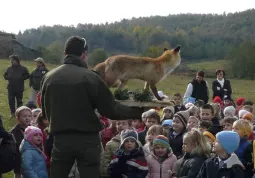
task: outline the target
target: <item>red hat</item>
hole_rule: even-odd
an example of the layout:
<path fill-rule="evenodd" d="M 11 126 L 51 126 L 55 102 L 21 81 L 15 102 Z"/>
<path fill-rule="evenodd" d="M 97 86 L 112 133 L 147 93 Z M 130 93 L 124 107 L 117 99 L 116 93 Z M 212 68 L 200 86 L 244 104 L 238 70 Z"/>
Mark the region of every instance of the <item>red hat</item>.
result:
<path fill-rule="evenodd" d="M 218 96 L 217 96 L 213 99 L 213 103 L 220 103 L 222 106 L 222 101 L 220 97 Z"/>
<path fill-rule="evenodd" d="M 239 97 L 236 101 L 236 103 L 238 106 L 242 105 L 245 100 L 245 98 Z"/>

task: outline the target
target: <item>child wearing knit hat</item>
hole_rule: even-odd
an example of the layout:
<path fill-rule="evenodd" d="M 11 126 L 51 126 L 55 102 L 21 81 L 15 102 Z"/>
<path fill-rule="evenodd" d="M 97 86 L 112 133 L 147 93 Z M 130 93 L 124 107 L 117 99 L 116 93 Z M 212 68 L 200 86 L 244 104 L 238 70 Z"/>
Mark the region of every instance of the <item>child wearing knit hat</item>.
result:
<path fill-rule="evenodd" d="M 16 177 L 20 177 L 21 176 L 20 173 L 21 157 L 18 147 L 19 149 L 20 143 L 21 145 L 22 140 L 24 137 L 24 132 L 26 128 L 30 125 L 32 118 L 32 114 L 31 109 L 25 106 L 18 107 L 15 113 L 16 119 L 18 123 L 12 128 L 10 132 L 14 135 L 16 142 L 16 148 L 17 146 L 16 153 L 17 157 L 16 158 L 16 165 L 14 169 L 14 173 Z"/>
<path fill-rule="evenodd" d="M 238 118 L 241 119 L 242 119 L 244 114 L 249 113 L 249 111 L 242 109 L 240 110 L 239 110 L 238 114 Z"/>
<path fill-rule="evenodd" d="M 253 148 L 252 144 L 248 139 L 248 138 L 252 132 L 252 126 L 249 121 L 242 119 L 235 121 L 233 125 L 233 131 L 237 132 L 240 138 L 240 142 L 238 148 L 235 152 L 238 157 L 245 167 L 245 176 L 248 177 L 252 177 L 253 160 L 252 158 Z"/>
<path fill-rule="evenodd" d="M 161 120 L 162 123 L 164 120 L 168 120 L 171 119 L 172 121 L 173 117 L 175 111 L 173 106 L 168 106 L 164 108 L 163 109 L 163 116 Z"/>
<path fill-rule="evenodd" d="M 43 151 L 42 140 L 42 133 L 40 129 L 36 127 L 32 126 L 28 126 L 25 131 L 24 134 L 24 138 L 19 148 L 22 156 L 22 165 L 21 163 L 22 171 L 22 176 L 25 177 L 33 177 L 44 178 L 48 178 L 48 175 L 46 165 L 46 157 Z"/>
<path fill-rule="evenodd" d="M 174 129 L 170 130 L 169 137 L 169 142 L 174 154 L 175 154 L 178 159 L 182 157 L 183 154 L 182 151 L 183 136 L 186 131 L 187 123 L 188 119 L 190 115 L 189 111 L 180 111 L 175 114 L 173 120 L 173 128 Z"/>
<path fill-rule="evenodd" d="M 177 161 L 176 171 L 177 173 L 177 177 L 196 177 L 204 161 L 210 156 L 211 148 L 210 144 L 209 144 L 201 133 L 198 129 L 192 129 L 192 130 L 186 133 L 183 138 L 183 150 L 185 153 L 183 157 Z"/>
<path fill-rule="evenodd" d="M 254 117 L 252 113 L 247 113 L 243 115 L 242 119 L 249 121 L 251 124 L 253 121 L 253 119 Z"/>
<path fill-rule="evenodd" d="M 163 135 L 159 135 L 154 139 L 153 144 L 153 153 L 146 158 L 148 163 L 149 170 L 148 173 L 148 177 L 151 178 L 157 177 L 166 178 L 171 178 L 175 177 L 175 166 L 177 159 L 175 155 L 173 153 L 171 149 L 169 144 L 169 140 L 164 136 Z"/>
<path fill-rule="evenodd" d="M 121 144 L 119 148 L 115 153 L 110 163 L 108 170 L 108 174 L 112 177 L 116 178 L 123 177 L 123 175 L 129 178 L 133 177 L 136 178 L 139 174 L 139 178 L 144 178 L 147 176 L 148 170 L 147 161 L 146 161 L 142 147 L 140 147 L 138 140 L 138 134 L 137 132 L 133 130 L 127 129 L 128 130 L 123 130 L 121 133 Z"/>
<path fill-rule="evenodd" d="M 173 120 L 164 120 L 161 126 L 162 126 L 163 130 L 167 133 L 167 136 L 169 134 L 169 130 L 172 129 L 173 125 Z"/>
<path fill-rule="evenodd" d="M 208 131 L 207 131 L 203 132 L 203 134 L 204 136 L 210 144 L 213 145 L 213 143 L 214 143 L 216 139 L 214 135 L 210 132 Z"/>
<path fill-rule="evenodd" d="M 162 126 L 158 125 L 154 125 L 150 127 L 146 135 L 145 141 L 146 139 L 146 143 L 143 147 L 145 154 L 145 156 L 147 156 L 153 152 L 153 142 L 155 138 L 159 135 L 168 135 L 165 132 L 165 131 Z"/>
<path fill-rule="evenodd" d="M 225 177 L 234 178 L 244 178 L 244 170 L 243 165 L 234 152 L 237 150 L 240 140 L 240 139 L 237 133 L 232 131 L 222 131 L 216 134 L 216 140 L 214 144 L 213 151 L 214 151 L 216 155 L 214 157 L 210 158 L 204 162 L 197 177 L 198 178 L 221 178 Z"/>
<path fill-rule="evenodd" d="M 227 108 L 226 106 L 223 112 L 224 113 L 224 117 L 234 117 L 235 116 L 235 112 L 236 108 L 235 110 L 234 106 L 228 106 Z"/>

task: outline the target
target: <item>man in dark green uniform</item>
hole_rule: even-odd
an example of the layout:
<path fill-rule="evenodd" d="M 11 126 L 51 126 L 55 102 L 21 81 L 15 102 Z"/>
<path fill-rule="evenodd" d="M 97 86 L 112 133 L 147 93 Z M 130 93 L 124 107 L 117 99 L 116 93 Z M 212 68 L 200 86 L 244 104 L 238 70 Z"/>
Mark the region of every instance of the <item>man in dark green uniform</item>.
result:
<path fill-rule="evenodd" d="M 111 92 L 99 75 L 92 71 L 88 70 L 86 63 L 86 59 L 88 46 L 85 39 L 75 36 L 69 38 L 66 42 L 64 51 L 65 55 L 64 64 L 52 70 L 46 74 L 42 81 L 41 92 L 42 113 L 50 122 L 49 130 L 54 136 L 54 141 L 51 162 L 51 178 L 67 178 L 70 171 L 76 159 L 81 178 L 98 178 L 100 175 L 100 142 L 99 131 L 103 128 L 95 112 L 95 108 L 102 115 L 114 120 L 137 119 L 141 117 L 143 109 L 127 107 L 116 102 Z"/>

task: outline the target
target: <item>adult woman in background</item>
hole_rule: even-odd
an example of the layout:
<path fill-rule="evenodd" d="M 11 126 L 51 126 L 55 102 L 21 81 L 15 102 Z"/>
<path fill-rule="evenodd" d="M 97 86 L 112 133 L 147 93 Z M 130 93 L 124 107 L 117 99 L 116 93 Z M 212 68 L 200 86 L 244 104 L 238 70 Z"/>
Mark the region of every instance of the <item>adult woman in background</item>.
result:
<path fill-rule="evenodd" d="M 213 81 L 212 85 L 213 95 L 213 99 L 217 96 L 219 96 L 223 101 L 223 99 L 225 95 L 230 96 L 231 96 L 232 92 L 232 90 L 231 86 L 230 81 L 225 79 L 225 71 L 223 70 L 218 70 L 217 69 L 216 74 L 217 79 L 214 81 Z"/>

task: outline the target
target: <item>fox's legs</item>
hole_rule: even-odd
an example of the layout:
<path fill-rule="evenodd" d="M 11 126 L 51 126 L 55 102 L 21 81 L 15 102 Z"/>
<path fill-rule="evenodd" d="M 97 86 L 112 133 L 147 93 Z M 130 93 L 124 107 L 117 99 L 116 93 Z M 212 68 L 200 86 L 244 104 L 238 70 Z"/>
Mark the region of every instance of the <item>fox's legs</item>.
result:
<path fill-rule="evenodd" d="M 159 100 L 160 100 L 164 99 L 159 96 L 157 88 L 155 84 L 150 84 L 150 88 L 155 97 Z"/>
<path fill-rule="evenodd" d="M 150 86 L 148 82 L 145 82 L 144 88 L 145 90 L 149 90 L 149 86 Z"/>
<path fill-rule="evenodd" d="M 127 84 L 128 80 L 120 80 L 120 85 L 119 83 L 118 89 L 123 89 L 126 84 Z"/>

